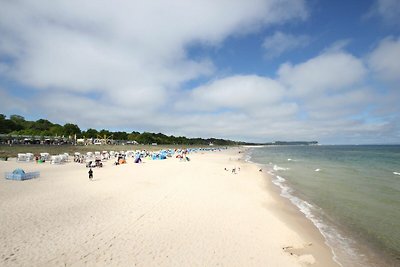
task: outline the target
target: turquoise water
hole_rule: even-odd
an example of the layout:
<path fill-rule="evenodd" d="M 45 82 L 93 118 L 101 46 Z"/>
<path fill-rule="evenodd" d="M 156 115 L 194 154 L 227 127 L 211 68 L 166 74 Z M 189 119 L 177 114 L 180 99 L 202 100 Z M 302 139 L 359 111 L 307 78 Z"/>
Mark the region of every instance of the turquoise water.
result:
<path fill-rule="evenodd" d="M 274 183 L 281 188 L 281 195 L 290 199 L 319 229 L 325 237 L 327 243 L 333 250 L 336 260 L 344 266 L 400 266 L 400 146 L 396 145 L 386 146 L 272 146 L 260 148 L 254 148 L 249 151 L 251 161 L 262 165 L 272 175 Z"/>

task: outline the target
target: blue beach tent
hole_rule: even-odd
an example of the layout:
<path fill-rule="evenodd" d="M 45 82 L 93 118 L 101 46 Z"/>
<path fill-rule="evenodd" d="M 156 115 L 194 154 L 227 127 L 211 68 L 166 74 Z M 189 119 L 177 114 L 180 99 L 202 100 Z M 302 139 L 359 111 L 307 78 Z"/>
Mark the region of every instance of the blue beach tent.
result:
<path fill-rule="evenodd" d="M 11 173 L 7 173 L 5 174 L 5 178 L 11 180 L 17 180 L 21 181 L 31 179 L 36 178 L 40 176 L 40 172 L 30 172 L 26 173 L 23 169 L 17 168 Z"/>

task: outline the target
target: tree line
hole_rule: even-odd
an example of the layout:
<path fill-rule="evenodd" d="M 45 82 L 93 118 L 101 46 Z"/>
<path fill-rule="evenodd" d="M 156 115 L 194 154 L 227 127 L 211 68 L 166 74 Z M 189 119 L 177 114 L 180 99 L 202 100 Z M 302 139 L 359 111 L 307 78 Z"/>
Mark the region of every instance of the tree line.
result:
<path fill-rule="evenodd" d="M 140 132 L 134 131 L 129 133 L 122 131 L 117 131 L 113 132 L 105 129 L 99 130 L 90 128 L 85 131 L 81 130 L 78 125 L 71 123 L 67 123 L 63 125 L 53 123 L 46 119 L 41 119 L 34 121 L 30 121 L 19 115 L 11 115 L 8 119 L 4 114 L 0 114 L 0 134 L 39 136 L 43 137 L 46 136 L 74 137 L 81 138 L 94 138 L 107 136 L 108 137 L 112 136 L 112 139 L 116 140 L 135 141 L 141 144 L 151 144 L 153 143 L 162 144 L 207 145 L 210 143 L 221 146 L 245 144 L 242 142 L 238 142 L 230 140 L 211 138 L 206 139 L 200 138 L 189 138 L 182 136 L 176 137 L 172 135 L 168 136 L 161 133 Z"/>

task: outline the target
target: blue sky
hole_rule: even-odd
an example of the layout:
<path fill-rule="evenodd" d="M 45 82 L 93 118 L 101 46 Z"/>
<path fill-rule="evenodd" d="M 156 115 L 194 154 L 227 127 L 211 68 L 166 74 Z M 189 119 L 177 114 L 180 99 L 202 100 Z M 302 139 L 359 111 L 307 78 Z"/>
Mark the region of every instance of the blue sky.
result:
<path fill-rule="evenodd" d="M 329 144 L 356 143 L 400 143 L 400 90 L 400 2 L 395 0 L 335 1 L 302 0 L 200 1 L 111 1 L 39 1 L 2 1 L 0 12 L 0 112 L 7 115 L 20 114 L 31 120 L 45 118 L 58 123 L 75 122 L 83 129 L 91 128 L 133 131 L 149 131 L 194 137 L 216 137 L 247 141 L 266 142 L 277 140 L 315 140 Z"/>

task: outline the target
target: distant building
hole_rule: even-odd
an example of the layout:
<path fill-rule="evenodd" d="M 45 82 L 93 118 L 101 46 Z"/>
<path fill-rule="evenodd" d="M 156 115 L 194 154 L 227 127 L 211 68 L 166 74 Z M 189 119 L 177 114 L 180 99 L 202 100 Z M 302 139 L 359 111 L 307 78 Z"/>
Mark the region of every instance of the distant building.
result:
<path fill-rule="evenodd" d="M 79 144 L 83 144 L 81 145 L 85 144 L 85 139 L 81 138 L 80 139 L 76 139 L 76 143 Z"/>

